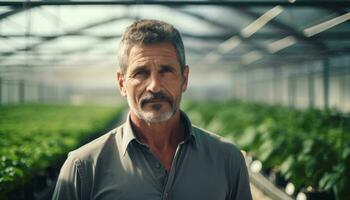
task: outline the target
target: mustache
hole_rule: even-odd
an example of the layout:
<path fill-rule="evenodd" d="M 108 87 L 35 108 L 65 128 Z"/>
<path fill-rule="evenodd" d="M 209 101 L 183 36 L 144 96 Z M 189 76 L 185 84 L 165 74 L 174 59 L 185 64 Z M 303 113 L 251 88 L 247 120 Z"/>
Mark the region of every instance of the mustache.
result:
<path fill-rule="evenodd" d="M 145 106 L 143 105 L 147 103 L 148 103 L 152 101 L 158 101 L 156 100 L 162 101 L 166 101 L 170 104 L 172 104 L 172 98 L 164 93 L 163 92 L 160 92 L 156 93 L 148 93 L 142 97 L 140 103 L 141 101 L 141 107 Z"/>

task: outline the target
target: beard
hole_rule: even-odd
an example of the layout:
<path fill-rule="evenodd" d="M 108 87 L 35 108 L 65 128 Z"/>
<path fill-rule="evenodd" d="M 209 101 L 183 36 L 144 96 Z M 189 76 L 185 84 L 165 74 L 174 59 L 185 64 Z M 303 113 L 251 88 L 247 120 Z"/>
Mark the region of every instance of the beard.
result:
<path fill-rule="evenodd" d="M 142 97 L 141 97 L 139 105 L 135 104 L 128 97 L 127 99 L 130 109 L 135 113 L 138 118 L 148 123 L 157 123 L 164 122 L 170 119 L 176 112 L 178 110 L 181 98 L 181 94 L 180 92 L 180 97 L 175 100 L 175 101 L 169 96 L 162 92 L 157 92 L 159 93 L 148 93 Z M 164 105 L 164 104 L 168 104 L 169 105 Z M 147 105 L 147 109 L 145 108 Z"/>

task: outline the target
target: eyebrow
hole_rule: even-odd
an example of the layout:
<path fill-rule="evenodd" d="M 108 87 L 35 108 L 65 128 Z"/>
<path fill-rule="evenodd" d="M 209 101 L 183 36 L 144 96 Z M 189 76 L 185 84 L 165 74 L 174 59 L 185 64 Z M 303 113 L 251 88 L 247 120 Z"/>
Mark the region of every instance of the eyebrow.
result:
<path fill-rule="evenodd" d="M 161 67 L 160 65 L 161 69 L 168 69 L 175 70 L 175 67 L 171 65 L 161 65 Z"/>
<path fill-rule="evenodd" d="M 144 70 L 148 70 L 149 67 L 146 65 L 140 65 L 138 66 L 137 66 L 133 69 L 130 71 L 130 75 L 132 75 L 140 71 Z M 165 69 L 173 71 L 176 71 L 176 69 L 173 65 L 167 64 L 163 64 L 165 65 L 160 65 L 160 69 L 158 70 L 163 70 Z"/>
<path fill-rule="evenodd" d="M 143 65 L 142 66 L 138 66 L 134 68 L 131 72 L 131 74 L 132 74 L 139 71 L 144 70 L 145 70 L 149 67 Z"/>

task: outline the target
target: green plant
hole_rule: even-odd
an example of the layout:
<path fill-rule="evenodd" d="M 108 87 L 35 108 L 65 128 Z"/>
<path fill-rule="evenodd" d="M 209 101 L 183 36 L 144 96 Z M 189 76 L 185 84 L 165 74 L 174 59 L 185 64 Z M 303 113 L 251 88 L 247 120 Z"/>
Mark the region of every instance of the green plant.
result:
<path fill-rule="evenodd" d="M 184 107 L 195 124 L 203 125 L 208 129 L 224 136 L 230 139 L 239 146 L 253 155 L 263 162 L 263 166 L 267 168 L 271 168 L 279 170 L 283 176 L 293 182 L 297 188 L 310 186 L 320 190 L 332 190 L 337 199 L 344 199 L 350 196 L 348 188 L 350 188 L 350 119 L 349 114 L 344 114 L 334 110 L 320 111 L 322 110 L 308 109 L 304 111 L 277 106 L 272 106 L 234 101 L 227 102 L 193 102 L 188 104 L 192 106 Z M 194 112 L 196 117 L 191 117 Z"/>
<path fill-rule="evenodd" d="M 102 130 L 118 116 L 122 109 L 122 107 L 115 108 L 111 107 L 85 106 L 49 105 L 20 105 L 16 106 L 4 106 L 0 107 L 0 199 L 5 198 L 6 194 L 15 188 L 28 182 L 34 175 L 39 173 L 49 166 L 55 163 L 59 157 L 63 156 L 86 140 L 90 135 Z"/>

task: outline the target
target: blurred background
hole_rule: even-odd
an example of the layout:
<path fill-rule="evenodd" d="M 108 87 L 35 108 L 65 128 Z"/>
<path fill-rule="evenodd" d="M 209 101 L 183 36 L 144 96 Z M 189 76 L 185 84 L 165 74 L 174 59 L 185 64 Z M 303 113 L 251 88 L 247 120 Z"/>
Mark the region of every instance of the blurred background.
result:
<path fill-rule="evenodd" d="M 255 199 L 312 199 L 306 192 L 327 191 L 313 199 L 345 199 L 350 195 L 347 188 L 350 184 L 350 46 L 350 0 L 338 0 L 165 0 L 6 0 L 0 2 L 0 199 L 49 199 L 60 167 L 67 153 L 103 133 L 120 122 L 125 106 L 125 99 L 120 96 L 115 78 L 118 69 L 117 49 L 121 35 L 128 26 L 138 19 L 158 19 L 172 24 L 181 32 L 185 46 L 187 63 L 190 67 L 189 87 L 184 96 L 185 104 L 184 108 L 195 123 L 230 138 L 242 149 L 247 151 L 247 163 L 253 184 Z M 283 183 L 277 189 L 269 183 L 277 183 L 281 174 Z"/>
<path fill-rule="evenodd" d="M 119 39 L 126 27 L 136 20 L 143 18 L 163 20 L 172 24 L 180 30 L 184 39 L 187 61 L 191 69 L 189 89 L 185 98 L 198 99 L 223 99 L 234 98 L 303 108 L 308 107 L 334 107 L 344 111 L 350 111 L 350 77 L 349 72 L 350 24 L 349 1 L 331 0 L 272 0 L 212 1 L 85 1 L 50 0 L 46 1 L 0 1 L 0 95 L 1 105 L 28 102 L 61 102 L 79 104 L 91 102 L 101 104 L 114 104 L 120 100 L 115 80 L 115 73 L 118 68 L 116 56 Z"/>

